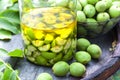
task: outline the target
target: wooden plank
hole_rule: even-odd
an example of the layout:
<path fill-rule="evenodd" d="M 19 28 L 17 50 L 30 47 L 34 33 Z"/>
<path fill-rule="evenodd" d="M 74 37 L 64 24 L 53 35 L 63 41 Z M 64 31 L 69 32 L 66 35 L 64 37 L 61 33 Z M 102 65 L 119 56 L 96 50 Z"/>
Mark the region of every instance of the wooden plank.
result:
<path fill-rule="evenodd" d="M 100 74 L 93 79 L 94 80 L 104 80 L 108 79 L 109 80 L 108 77 L 109 77 L 115 73 L 119 68 L 120 70 L 120 58 L 118 58 L 117 62 L 112 65 L 112 66 L 107 69 L 106 69 Z M 114 60 L 115 60 L 115 59 L 114 58 Z M 111 79 L 110 78 L 110 80 L 111 80 Z"/>

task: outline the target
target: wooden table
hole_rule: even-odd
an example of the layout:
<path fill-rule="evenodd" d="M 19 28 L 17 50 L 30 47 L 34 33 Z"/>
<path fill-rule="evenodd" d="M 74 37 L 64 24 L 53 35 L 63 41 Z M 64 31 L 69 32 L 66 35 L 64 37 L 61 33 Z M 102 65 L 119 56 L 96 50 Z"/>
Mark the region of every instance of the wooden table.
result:
<path fill-rule="evenodd" d="M 14 69 L 16 69 L 20 70 L 20 76 L 21 80 L 35 80 L 35 79 L 38 75 L 39 74 L 43 72 L 47 72 L 51 74 L 53 76 L 54 80 L 81 80 L 79 79 L 84 80 L 105 80 L 114 73 L 120 68 L 120 47 L 119 49 L 120 43 L 119 44 L 120 40 L 119 34 L 118 36 L 116 31 L 115 33 L 116 27 L 115 30 L 114 28 L 112 32 L 111 30 L 108 34 L 106 34 L 103 36 L 98 37 L 93 39 L 90 39 L 91 42 L 99 45 L 102 49 L 103 53 L 100 59 L 98 60 L 92 60 L 87 66 L 86 64 L 87 70 L 85 76 L 81 78 L 75 78 L 69 75 L 68 75 L 64 77 L 58 77 L 54 76 L 52 72 L 51 67 L 45 67 L 36 65 L 31 63 L 25 59 L 5 57 L 0 57 L 5 61 L 10 63 Z M 24 49 L 24 47 L 22 39 L 20 34 L 18 35 L 13 36 L 11 40 L 9 41 L 0 41 L 0 48 L 3 48 L 9 51 L 11 51 L 18 48 L 19 49 Z M 118 41 L 117 46 L 115 50 L 115 51 L 110 52 L 109 49 L 110 48 L 111 48 L 112 43 L 115 39 L 116 41 L 116 35 L 118 39 Z M 120 29 L 118 29 L 119 31 L 120 33 Z"/>

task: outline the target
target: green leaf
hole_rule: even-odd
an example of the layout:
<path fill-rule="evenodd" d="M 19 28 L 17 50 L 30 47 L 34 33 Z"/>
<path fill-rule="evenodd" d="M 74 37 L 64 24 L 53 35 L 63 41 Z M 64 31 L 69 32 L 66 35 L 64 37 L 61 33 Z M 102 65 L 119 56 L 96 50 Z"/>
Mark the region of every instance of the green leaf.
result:
<path fill-rule="evenodd" d="M 12 33 L 11 32 L 6 30 L 0 29 L 0 39 L 11 39 L 12 35 Z"/>
<path fill-rule="evenodd" d="M 4 63 L 0 62 L 0 66 L 1 65 Z"/>
<path fill-rule="evenodd" d="M 7 9 L 12 10 L 14 11 L 19 12 L 19 8 L 18 3 L 15 3 L 15 4 Z"/>
<path fill-rule="evenodd" d="M 4 72 L 0 72 L 0 80 L 21 80 L 19 76 L 18 75 L 18 71 L 17 70 L 13 70 L 10 64 L 5 63 L 1 58 L 0 60 L 0 64 L 3 65 L 3 63 L 6 67 L 4 70 Z M 16 77 L 16 78 L 15 79 L 15 77 Z"/>
<path fill-rule="evenodd" d="M 15 50 L 8 53 L 9 56 L 14 57 L 24 57 L 24 55 L 23 50 L 17 49 L 15 49 Z"/>
<path fill-rule="evenodd" d="M 13 4 L 12 0 L 0 0 L 0 12 L 5 11 L 3 10 L 8 9 L 6 8 L 13 5 Z"/>
<path fill-rule="evenodd" d="M 0 57 L 8 56 L 7 53 L 8 55 L 8 51 L 4 49 L 0 48 Z"/>
<path fill-rule="evenodd" d="M 25 7 L 28 8 L 33 8 L 33 5 L 31 0 L 24 0 L 24 9 Z"/>
<path fill-rule="evenodd" d="M 19 8 L 18 3 L 15 3 L 14 5 L 8 8 L 8 10 L 12 10 L 16 12 L 18 12 L 19 15 Z"/>
<path fill-rule="evenodd" d="M 7 20 L 3 19 L 0 18 L 0 29 L 4 29 L 10 31 L 15 34 L 18 34 L 19 33 L 16 27 L 11 23 Z"/>
<path fill-rule="evenodd" d="M 2 80 L 3 76 L 3 72 L 0 72 L 0 80 Z"/>
<path fill-rule="evenodd" d="M 15 12 L 17 11 L 6 9 L 8 10 L 6 10 L 1 13 L 0 14 L 0 18 L 2 18 L 9 21 L 9 22 L 13 23 L 20 24 L 19 12 Z"/>
<path fill-rule="evenodd" d="M 0 72 L 4 70 L 6 67 L 3 63 L 1 66 L 0 64 Z"/>
<path fill-rule="evenodd" d="M 17 73 L 18 72 L 14 71 L 10 74 L 9 80 L 17 80 L 17 75 L 16 77 Z"/>
<path fill-rule="evenodd" d="M 16 26 L 19 34 L 20 32 L 21 34 L 21 29 L 20 24 L 14 24 L 14 26 Z"/>
<path fill-rule="evenodd" d="M 18 0 L 12 0 L 13 3 L 18 2 Z"/>
<path fill-rule="evenodd" d="M 5 38 L 11 39 L 11 37 L 13 34 L 17 34 L 21 32 L 20 29 L 20 22 L 19 11 L 18 0 L 0 0 L 0 29 L 5 30 L 1 32 L 0 30 L 0 37 L 1 35 L 0 39 L 5 39 L 3 38 L 7 39 Z"/>
<path fill-rule="evenodd" d="M 8 52 L 8 51 L 2 48 L 0 48 L 0 54 L 7 54 Z"/>
<path fill-rule="evenodd" d="M 12 70 L 8 68 L 6 68 L 4 72 L 3 79 L 4 80 L 9 80 L 10 75 L 12 72 Z"/>
<path fill-rule="evenodd" d="M 114 74 L 112 75 L 112 79 L 115 80 L 119 80 L 120 78 L 120 70 L 119 70 Z"/>

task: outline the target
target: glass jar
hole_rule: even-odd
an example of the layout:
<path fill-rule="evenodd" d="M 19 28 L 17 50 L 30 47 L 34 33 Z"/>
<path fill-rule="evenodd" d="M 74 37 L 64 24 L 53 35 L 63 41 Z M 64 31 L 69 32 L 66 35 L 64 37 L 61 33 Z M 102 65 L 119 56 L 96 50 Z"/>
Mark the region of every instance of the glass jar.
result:
<path fill-rule="evenodd" d="M 76 37 L 77 33 L 76 28 L 77 21 L 76 20 L 76 14 L 74 10 L 76 4 L 76 0 L 19 0 L 20 16 L 21 20 L 21 24 L 22 36 L 25 46 L 24 52 L 27 59 L 32 62 L 39 65 L 47 66 L 51 66 L 56 63 L 56 62 L 61 60 L 66 61 L 67 61 L 71 60 L 76 49 Z"/>

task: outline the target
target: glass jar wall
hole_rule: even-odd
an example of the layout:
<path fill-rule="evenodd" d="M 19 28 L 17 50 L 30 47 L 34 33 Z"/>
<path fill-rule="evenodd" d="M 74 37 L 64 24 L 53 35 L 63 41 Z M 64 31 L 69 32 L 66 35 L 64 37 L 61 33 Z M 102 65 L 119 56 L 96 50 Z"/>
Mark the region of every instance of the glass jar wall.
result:
<path fill-rule="evenodd" d="M 74 8 L 76 4 L 76 0 L 20 0 L 19 3 L 20 7 L 21 23 L 22 35 L 25 46 L 25 48 L 24 52 L 27 59 L 32 62 L 36 64 L 46 66 L 50 66 L 57 62 L 58 61 L 62 60 L 67 61 L 71 60 L 75 51 L 76 47 L 76 27 L 77 29 L 76 22 L 77 24 L 76 18 L 76 14 L 74 10 Z"/>

